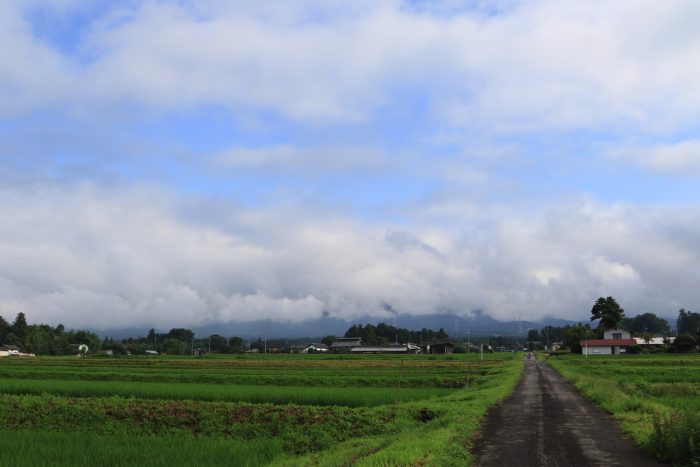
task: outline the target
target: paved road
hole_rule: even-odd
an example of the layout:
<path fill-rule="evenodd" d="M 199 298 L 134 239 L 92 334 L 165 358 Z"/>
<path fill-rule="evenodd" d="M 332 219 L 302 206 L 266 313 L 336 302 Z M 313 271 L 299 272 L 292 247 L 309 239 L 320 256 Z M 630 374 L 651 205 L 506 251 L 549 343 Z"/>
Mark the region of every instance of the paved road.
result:
<path fill-rule="evenodd" d="M 544 466 L 548 467 L 567 466 L 629 466 L 640 467 L 665 465 L 646 457 L 635 444 L 624 437 L 608 414 L 580 395 L 575 388 L 545 363 L 535 360 L 534 356 L 527 354 L 524 375 L 513 394 L 489 413 L 473 449 L 477 466 L 484 467 Z"/>

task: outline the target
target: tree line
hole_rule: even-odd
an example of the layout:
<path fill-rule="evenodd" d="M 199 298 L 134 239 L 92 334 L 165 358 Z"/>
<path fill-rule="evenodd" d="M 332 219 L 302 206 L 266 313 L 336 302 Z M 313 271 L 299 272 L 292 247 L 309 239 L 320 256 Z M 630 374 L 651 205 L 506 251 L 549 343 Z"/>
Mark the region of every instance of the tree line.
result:
<path fill-rule="evenodd" d="M 20 347 L 24 352 L 40 355 L 73 355 L 78 353 L 78 347 L 83 344 L 87 345 L 89 349 L 98 349 L 100 345 L 100 338 L 94 333 L 83 330 L 66 330 L 62 323 L 54 327 L 46 324 L 28 324 L 24 313 L 19 312 L 12 325 L 0 315 L 0 345 L 14 345 Z"/>
<path fill-rule="evenodd" d="M 78 347 L 83 344 L 88 346 L 90 354 L 100 350 L 111 351 L 114 355 L 127 354 L 144 354 L 148 351 L 171 354 L 190 354 L 195 348 L 216 353 L 239 353 L 245 350 L 244 339 L 237 336 L 228 338 L 216 334 L 203 338 L 196 338 L 192 330 L 181 328 L 174 328 L 166 333 L 158 333 L 152 328 L 145 337 L 131 337 L 119 340 L 106 337 L 102 340 L 97 334 L 84 330 L 66 330 L 62 323 L 54 327 L 46 324 L 28 324 L 25 314 L 20 312 L 11 324 L 0 315 L 0 345 L 14 345 L 20 347 L 24 352 L 39 355 L 74 355 L 78 353 Z M 263 343 L 248 343 L 251 348 L 259 347 L 262 352 Z"/>
<path fill-rule="evenodd" d="M 244 339 L 238 336 L 226 337 L 216 334 L 203 338 L 195 338 L 195 333 L 189 329 L 181 328 L 174 328 L 166 333 L 158 333 L 154 329 L 150 329 L 147 335 L 142 337 L 129 337 L 121 340 L 117 340 L 107 337 L 102 341 L 101 350 L 110 350 L 114 355 L 131 354 L 144 354 L 151 351 L 173 355 L 182 355 L 189 354 L 196 350 L 214 353 L 229 354 L 242 352 L 246 349 Z"/>
<path fill-rule="evenodd" d="M 419 331 L 414 331 L 403 328 L 399 328 L 380 321 L 377 325 L 368 324 L 364 326 L 360 324 L 351 326 L 345 333 L 344 337 L 359 337 L 365 345 L 384 345 L 396 342 L 401 343 L 411 342 L 415 344 L 427 344 L 449 340 L 449 336 L 442 327 L 437 331 L 424 328 Z M 331 336 L 325 339 L 330 340 Z"/>

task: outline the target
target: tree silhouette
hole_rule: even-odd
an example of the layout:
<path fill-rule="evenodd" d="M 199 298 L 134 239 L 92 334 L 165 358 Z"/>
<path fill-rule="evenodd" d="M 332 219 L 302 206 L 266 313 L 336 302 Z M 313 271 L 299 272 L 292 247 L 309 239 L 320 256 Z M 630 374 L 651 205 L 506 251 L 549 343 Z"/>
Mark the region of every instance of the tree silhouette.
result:
<path fill-rule="evenodd" d="M 610 296 L 606 298 L 602 297 L 598 298 L 591 310 L 591 321 L 600 320 L 599 326 L 607 329 L 612 328 L 616 328 L 622 320 L 624 316 L 624 310 L 619 305 L 613 297 Z"/>

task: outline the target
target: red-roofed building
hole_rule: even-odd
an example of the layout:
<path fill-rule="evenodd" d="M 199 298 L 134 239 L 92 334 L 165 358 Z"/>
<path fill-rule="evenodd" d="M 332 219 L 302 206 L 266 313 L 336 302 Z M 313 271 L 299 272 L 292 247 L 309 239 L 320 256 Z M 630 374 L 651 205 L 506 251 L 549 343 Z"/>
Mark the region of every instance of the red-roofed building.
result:
<path fill-rule="evenodd" d="M 630 332 L 622 329 L 609 329 L 604 332 L 604 339 L 594 339 L 580 340 L 583 355 L 616 355 L 626 353 L 628 347 L 637 345 L 637 342 L 631 336 Z"/>

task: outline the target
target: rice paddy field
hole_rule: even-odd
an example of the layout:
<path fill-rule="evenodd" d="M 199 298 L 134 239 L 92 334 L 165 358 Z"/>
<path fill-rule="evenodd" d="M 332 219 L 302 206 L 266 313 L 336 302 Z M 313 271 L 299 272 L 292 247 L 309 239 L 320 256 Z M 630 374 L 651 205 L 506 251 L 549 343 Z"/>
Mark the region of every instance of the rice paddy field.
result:
<path fill-rule="evenodd" d="M 469 465 L 469 441 L 485 411 L 512 391 L 522 371 L 522 354 L 490 354 L 482 362 L 477 354 L 445 356 L 256 355 L 216 357 L 49 357 L 0 359 L 0 465 L 25 466 L 170 465 Z"/>
<path fill-rule="evenodd" d="M 700 466 L 700 354 L 641 354 L 622 356 L 596 356 L 587 359 L 579 355 L 568 355 L 548 358 L 548 362 L 567 379 L 575 384 L 580 391 L 614 415 L 623 430 L 633 436 L 640 445 L 657 457 L 677 465 Z"/>

